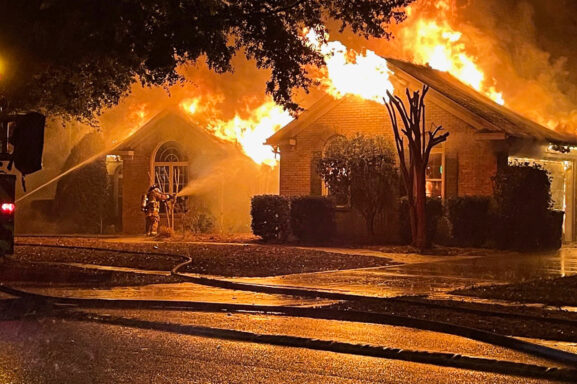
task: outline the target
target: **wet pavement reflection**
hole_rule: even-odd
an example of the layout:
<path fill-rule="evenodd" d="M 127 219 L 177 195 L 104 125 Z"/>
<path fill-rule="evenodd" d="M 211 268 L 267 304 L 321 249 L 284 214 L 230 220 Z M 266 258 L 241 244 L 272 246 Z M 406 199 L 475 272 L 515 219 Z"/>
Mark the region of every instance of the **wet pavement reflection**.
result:
<path fill-rule="evenodd" d="M 506 253 L 484 256 L 437 256 L 394 254 L 380 254 L 402 264 L 379 267 L 253 278 L 216 278 L 255 284 L 316 289 L 343 292 L 361 295 L 384 297 L 391 297 L 411 295 L 424 295 L 441 297 L 452 290 L 481 285 L 513 283 L 540 278 L 552 278 L 577 274 L 577 247 L 568 246 L 558 251 L 528 254 Z M 189 283 L 175 283 L 125 287 L 115 287 L 108 289 L 94 289 L 71 287 L 29 287 L 37 293 L 69 297 L 180 300 L 241 303 L 246 304 L 305 306 L 325 305 L 333 302 L 326 300 L 303 299 L 286 296 L 226 290 Z M 108 270 L 117 270 L 130 271 L 130 268 L 104 267 Z M 359 250 L 340 250 L 344 253 L 356 254 Z M 168 275 L 168 272 L 148 271 L 153 274 L 160 273 Z M 375 251 L 371 251 L 366 255 L 374 255 Z M 93 265 L 89 268 L 102 268 Z"/>
<path fill-rule="evenodd" d="M 410 263 L 410 258 L 403 256 L 404 261 L 409 261 L 405 264 L 376 268 L 314 273 L 261 278 L 244 278 L 236 280 L 258 284 L 266 284 L 334 290 L 350 293 L 386 297 L 409 295 L 436 295 L 457 289 L 478 285 L 513 283 L 542 278 L 550 278 L 568 276 L 577 274 L 577 248 L 566 247 L 558 251 L 528 254 L 506 253 L 499 255 L 472 257 L 439 258 L 431 257 L 429 262 L 424 262 L 422 257 L 416 258 L 414 263 Z"/>
<path fill-rule="evenodd" d="M 223 329 L 229 329 L 258 334 L 292 336 L 357 344 L 368 344 L 408 350 L 425 350 L 429 352 L 456 353 L 467 356 L 510 361 L 552 367 L 564 367 L 562 364 L 509 349 L 457 336 L 430 331 L 397 326 L 374 324 L 363 324 L 352 322 L 255 314 L 227 313 L 196 313 L 176 311 L 132 310 L 109 309 L 103 310 L 95 309 L 82 311 L 109 316 L 118 316 L 126 318 Z"/>
<path fill-rule="evenodd" d="M 117 299 L 127 300 L 131 299 L 203 302 L 210 303 L 227 303 L 257 305 L 269 305 L 288 306 L 309 307 L 327 305 L 337 302 L 332 300 L 309 298 L 301 298 L 283 295 L 275 295 L 223 289 L 188 283 L 178 283 L 176 284 L 155 284 L 140 286 L 122 286 L 103 289 L 89 288 L 70 286 L 43 286 L 21 285 L 17 287 L 28 292 L 59 297 L 82 298 Z"/>

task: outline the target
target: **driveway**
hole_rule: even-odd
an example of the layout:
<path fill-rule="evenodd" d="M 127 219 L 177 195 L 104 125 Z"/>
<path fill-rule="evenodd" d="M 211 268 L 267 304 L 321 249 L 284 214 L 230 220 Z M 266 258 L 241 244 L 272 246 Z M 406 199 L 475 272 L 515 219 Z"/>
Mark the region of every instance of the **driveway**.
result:
<path fill-rule="evenodd" d="M 567 246 L 559 251 L 523 254 L 515 253 L 492 254 L 488 256 L 442 256 L 430 256 L 387 254 L 383 256 L 405 264 L 382 267 L 353 269 L 348 270 L 298 274 L 261 278 L 242 278 L 233 280 L 253 283 L 333 290 L 350 293 L 386 297 L 410 295 L 430 295 L 441 294 L 456 289 L 479 285 L 512 283 L 541 278 L 549 278 L 573 275 L 577 274 L 577 247 Z M 339 250 L 339 252 L 349 252 L 358 254 L 356 250 Z"/>

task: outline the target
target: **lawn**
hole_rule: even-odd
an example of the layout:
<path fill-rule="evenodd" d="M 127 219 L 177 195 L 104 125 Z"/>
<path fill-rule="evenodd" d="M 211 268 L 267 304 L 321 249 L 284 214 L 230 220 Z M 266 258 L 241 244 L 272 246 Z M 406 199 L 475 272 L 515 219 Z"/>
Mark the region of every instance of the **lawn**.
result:
<path fill-rule="evenodd" d="M 549 279 L 540 279 L 521 283 L 501 285 L 476 287 L 458 290 L 451 293 L 458 295 L 477 297 L 489 299 L 495 299 L 527 303 L 541 303 L 553 306 L 577 306 L 577 276 L 572 276 Z"/>
<path fill-rule="evenodd" d="M 257 244 L 216 244 L 205 243 L 199 244 L 167 242 L 123 242 L 112 239 L 78 238 L 19 238 L 17 243 L 38 244 L 33 246 L 17 246 L 13 259 L 21 261 L 35 262 L 42 261 L 83 263 L 168 271 L 187 258 L 193 259 L 183 272 L 232 277 L 260 277 L 312 272 L 386 266 L 395 264 L 389 259 L 382 257 L 329 252 L 306 248 Z M 107 248 L 105 251 L 43 247 L 42 244 L 56 244 L 70 247 L 77 246 Z"/>

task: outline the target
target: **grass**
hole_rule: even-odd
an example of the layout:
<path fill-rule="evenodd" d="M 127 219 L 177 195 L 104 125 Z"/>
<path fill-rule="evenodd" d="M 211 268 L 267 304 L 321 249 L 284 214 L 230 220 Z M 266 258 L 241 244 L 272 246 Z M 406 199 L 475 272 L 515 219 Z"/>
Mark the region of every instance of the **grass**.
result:
<path fill-rule="evenodd" d="M 32 239 L 18 239 L 22 243 L 29 243 L 33 242 L 39 246 L 16 247 L 15 259 L 22 261 L 51 261 L 83 263 L 168 271 L 181 262 L 183 258 L 162 256 L 161 253 L 180 255 L 190 257 L 192 261 L 183 272 L 233 277 L 260 277 L 302 273 L 384 266 L 393 265 L 390 259 L 374 256 L 342 254 L 303 248 L 256 244 L 198 244 L 167 242 L 150 243 L 140 242 L 127 243 L 85 238 L 36 238 Z M 97 247 L 110 249 L 110 251 L 75 250 L 43 247 L 40 244 L 57 244 L 71 246 Z M 135 254 L 114 252 L 115 250 L 143 252 L 147 254 Z"/>
<path fill-rule="evenodd" d="M 541 303 L 553 306 L 577 306 L 577 276 L 571 276 L 549 279 L 541 279 L 520 283 L 500 285 L 476 287 L 457 290 L 451 293 L 458 295 L 469 296 L 490 299 L 495 299 L 519 302 L 524 303 Z"/>

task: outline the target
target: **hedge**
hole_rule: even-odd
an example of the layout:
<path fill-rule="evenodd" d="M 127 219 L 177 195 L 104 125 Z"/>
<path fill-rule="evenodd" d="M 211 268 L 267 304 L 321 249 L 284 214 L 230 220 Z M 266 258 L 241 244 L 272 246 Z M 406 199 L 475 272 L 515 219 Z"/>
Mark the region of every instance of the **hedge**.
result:
<path fill-rule="evenodd" d="M 489 239 L 491 224 L 491 213 L 490 213 L 492 198 L 483 196 L 467 196 L 463 197 L 456 197 L 448 199 L 447 204 L 447 214 L 452 230 L 452 245 L 464 247 L 480 247 L 485 245 Z"/>
<path fill-rule="evenodd" d="M 251 203 L 251 215 L 252 219 L 251 226 L 253 233 L 266 241 L 277 240 L 285 240 L 289 232 L 289 222 L 290 218 L 289 199 L 283 196 L 275 195 L 259 195 L 253 197 Z"/>
<path fill-rule="evenodd" d="M 437 231 L 437 224 L 439 220 L 443 215 L 443 207 L 442 200 L 438 198 L 427 198 L 426 203 L 427 225 L 427 235 L 429 242 L 432 242 L 436 235 Z M 412 236 L 411 234 L 409 210 L 408 199 L 405 197 L 401 197 L 399 205 L 399 228 L 401 241 L 405 244 L 411 243 Z"/>
<path fill-rule="evenodd" d="M 562 246 L 563 236 L 563 230 L 564 212 L 556 210 L 549 210 L 546 222 L 545 229 L 542 233 L 541 244 L 543 249 L 558 249 Z"/>
<path fill-rule="evenodd" d="M 325 242 L 331 240 L 334 236 L 336 232 L 335 207 L 333 200 L 326 197 L 314 196 L 301 196 L 292 198 L 290 212 L 292 233 L 301 241 L 310 242 Z"/>
<path fill-rule="evenodd" d="M 507 166 L 499 169 L 493 180 L 495 198 L 497 206 L 494 225 L 492 234 L 498 248 L 526 251 L 545 249 L 548 242 L 544 240 L 554 236 L 548 232 L 559 230 L 548 224 L 552 222 L 551 215 L 549 210 L 551 206 L 550 181 L 548 172 L 540 166 L 525 164 Z"/>

